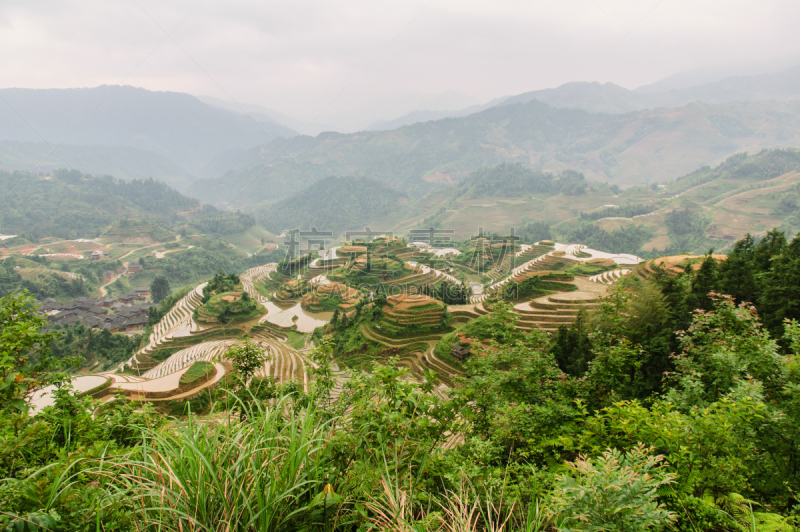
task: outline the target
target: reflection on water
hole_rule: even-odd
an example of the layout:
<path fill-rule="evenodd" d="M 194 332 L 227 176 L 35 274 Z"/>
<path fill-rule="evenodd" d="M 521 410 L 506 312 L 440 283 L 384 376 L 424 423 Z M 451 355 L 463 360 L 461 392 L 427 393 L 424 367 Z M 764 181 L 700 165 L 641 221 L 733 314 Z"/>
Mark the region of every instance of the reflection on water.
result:
<path fill-rule="evenodd" d="M 268 314 L 261 318 L 260 322 L 267 321 L 275 325 L 286 328 L 296 325 L 298 332 L 305 333 L 313 332 L 313 330 L 329 322 L 333 314 L 332 312 L 319 312 L 313 313 L 304 311 L 299 302 L 294 306 L 285 311 L 270 301 L 262 303 L 268 309 Z M 297 319 L 293 319 L 296 315 Z"/>
<path fill-rule="evenodd" d="M 79 393 L 88 391 L 105 383 L 108 377 L 90 375 L 92 376 L 76 376 L 71 379 L 71 383 L 75 391 Z M 55 403 L 51 394 L 55 389 L 55 386 L 50 385 L 34 393 L 30 400 L 34 412 L 37 412 L 48 406 L 51 406 Z"/>

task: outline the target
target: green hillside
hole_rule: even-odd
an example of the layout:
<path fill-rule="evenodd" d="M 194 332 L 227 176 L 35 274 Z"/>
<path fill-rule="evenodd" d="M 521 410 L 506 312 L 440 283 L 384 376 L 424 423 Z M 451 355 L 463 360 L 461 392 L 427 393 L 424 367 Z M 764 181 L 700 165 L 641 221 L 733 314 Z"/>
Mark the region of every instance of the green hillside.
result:
<path fill-rule="evenodd" d="M 372 179 L 356 177 L 330 177 L 313 184 L 306 189 L 267 208 L 256 212 L 259 222 L 270 231 L 277 234 L 287 229 L 317 227 L 321 230 L 331 230 L 337 232 L 362 227 L 370 222 L 384 221 L 394 212 L 402 208 L 405 203 L 405 194 L 392 189 L 381 183 Z"/>
<path fill-rule="evenodd" d="M 48 177 L 25 172 L 0 173 L 0 234 L 21 234 L 34 242 L 43 237 L 76 238 L 89 238 L 101 235 L 116 235 L 128 238 L 150 236 L 153 241 L 171 240 L 172 235 L 149 236 L 153 223 L 172 232 L 183 232 L 219 235 L 236 235 L 250 230 L 257 222 L 251 214 L 231 211 L 221 211 L 209 205 L 200 206 L 197 200 L 187 197 L 165 184 L 152 179 L 125 181 L 106 176 L 92 176 L 73 170 L 58 170 Z M 147 220 L 148 228 L 142 232 L 137 225 L 142 220 Z"/>
<path fill-rule="evenodd" d="M 626 191 L 614 201 L 623 205 L 617 211 L 630 213 L 625 218 L 614 212 L 607 212 L 610 216 L 599 219 L 588 212 L 582 218 L 597 219 L 596 223 L 567 231 L 568 235 L 592 246 L 595 236 L 621 231 L 629 235 L 636 235 L 636 242 L 642 242 L 643 250 L 668 253 L 701 252 L 711 247 L 725 249 L 748 233 L 762 234 L 776 226 L 793 233 L 800 228 L 798 209 L 800 202 L 800 152 L 793 150 L 765 150 L 751 156 L 745 153 L 736 154 L 715 167 L 704 167 L 657 189 L 636 187 Z"/>
<path fill-rule="evenodd" d="M 478 198 L 490 196 L 503 196 L 510 197 L 534 194 L 551 194 L 580 195 L 586 193 L 587 185 L 585 177 L 580 173 L 567 170 L 556 176 L 550 173 L 534 171 L 518 163 L 516 164 L 502 164 L 495 167 L 479 169 L 460 182 L 457 189 L 457 196 L 464 196 L 470 198 Z"/>
<path fill-rule="evenodd" d="M 736 102 L 716 105 L 693 103 L 679 107 L 650 109 L 623 114 L 593 113 L 576 109 L 554 109 L 536 101 L 491 108 L 468 116 L 415 124 L 388 131 L 370 131 L 351 134 L 325 133 L 314 138 L 302 137 L 268 144 L 244 151 L 238 159 L 237 169 L 220 178 L 196 181 L 189 193 L 203 201 L 247 205 L 286 197 L 297 191 L 297 182 L 307 183 L 333 175 L 354 175 L 367 176 L 413 194 L 417 194 L 458 182 L 474 170 L 507 162 L 519 162 L 537 171 L 556 172 L 569 168 L 583 173 L 588 180 L 614 183 L 622 186 L 666 182 L 691 172 L 700 166 L 717 164 L 738 151 L 800 144 L 800 102 Z"/>
<path fill-rule="evenodd" d="M 579 174 L 568 172 L 558 175 L 531 170 L 519 164 L 508 164 L 478 170 L 470 174 L 456 186 L 432 192 L 404 211 L 405 219 L 395 224 L 395 229 L 407 229 L 430 224 L 454 230 L 456 238 L 466 238 L 477 233 L 479 226 L 488 232 L 505 233 L 512 227 L 528 241 L 553 238 L 577 242 L 608 251 L 646 254 L 653 253 L 705 252 L 710 246 L 722 251 L 747 233 L 762 234 L 775 226 L 792 232 L 800 229 L 800 152 L 792 150 L 764 150 L 755 154 L 736 154 L 714 167 L 706 166 L 665 185 L 629 188 L 623 191 L 618 187 L 582 181 Z"/>
<path fill-rule="evenodd" d="M 76 171 L 59 170 L 51 176 L 45 177 L 23 172 L 6 173 L 0 171 L 0 189 L 3 193 L 0 197 L 0 232 L 8 234 L 31 234 L 39 237 L 52 236 L 67 238 L 85 238 L 97 236 L 105 226 L 118 219 L 133 218 L 168 219 L 178 212 L 197 207 L 198 201 L 186 197 L 162 183 L 152 180 L 120 181 L 109 176 L 97 177 L 82 174 Z"/>

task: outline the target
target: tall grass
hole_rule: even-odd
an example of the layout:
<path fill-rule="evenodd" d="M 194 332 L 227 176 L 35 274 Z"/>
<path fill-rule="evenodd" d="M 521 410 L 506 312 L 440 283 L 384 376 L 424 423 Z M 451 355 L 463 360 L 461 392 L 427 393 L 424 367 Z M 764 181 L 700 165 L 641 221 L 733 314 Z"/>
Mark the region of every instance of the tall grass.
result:
<path fill-rule="evenodd" d="M 231 531 L 268 531 L 300 529 L 307 520 L 318 495 L 326 484 L 324 438 L 328 422 L 320 422 L 313 407 L 293 410 L 282 400 L 272 406 L 242 403 L 247 415 L 247 423 L 234 419 L 192 419 L 177 428 L 148 435 L 143 443 L 140 458 L 114 463 L 113 479 L 131 500 L 137 512 L 137 524 L 141 529 L 226 532 Z"/>
<path fill-rule="evenodd" d="M 121 511 L 137 530 L 195 532 L 349 531 L 374 530 L 464 532 L 473 530 L 502 532 L 546 530 L 551 525 L 550 511 L 536 503 L 529 508 L 500 494 L 475 487 L 465 474 L 448 480 L 429 471 L 441 440 L 415 441 L 419 435 L 408 433 L 392 438 L 372 438 L 376 420 L 366 414 L 377 405 L 369 392 L 359 411 L 340 416 L 312 401 L 299 401 L 293 393 L 266 402 L 249 395 L 241 398 L 231 394 L 230 401 L 217 403 L 232 409 L 175 421 L 161 428 L 145 429 L 141 445 L 110 457 L 102 445 L 68 464 L 48 466 L 35 475 L 50 478 L 37 512 L 17 518 L 19 522 L 47 519 L 48 513 L 88 482 L 98 485 L 90 500 L 83 501 L 87 521 L 97 524 L 96 530 L 117 530 L 111 522 Z M 333 411 L 347 410 L 345 395 Z"/>

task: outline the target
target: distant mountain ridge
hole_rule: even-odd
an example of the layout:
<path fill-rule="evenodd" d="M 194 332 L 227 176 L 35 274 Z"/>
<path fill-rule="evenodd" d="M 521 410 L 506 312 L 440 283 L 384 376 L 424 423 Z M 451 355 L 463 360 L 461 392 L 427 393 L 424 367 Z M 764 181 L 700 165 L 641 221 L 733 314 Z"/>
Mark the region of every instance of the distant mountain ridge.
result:
<path fill-rule="evenodd" d="M 200 174 L 205 163 L 214 155 L 228 150 L 251 147 L 281 136 L 293 136 L 295 131 L 274 122 L 257 122 L 247 116 L 239 115 L 204 103 L 191 95 L 172 92 L 156 92 L 128 86 L 101 86 L 93 88 L 69 89 L 1 89 L 0 95 L 5 105 L 0 105 L 0 140 L 41 143 L 104 146 L 125 146 L 155 153 L 194 174 Z"/>
<path fill-rule="evenodd" d="M 60 145 L 55 152 L 52 145 L 42 142 L 0 141 L 0 170 L 12 171 L 18 170 L 49 174 L 58 169 L 70 167 L 78 169 L 87 174 L 100 175 L 111 175 L 118 179 L 126 180 L 143 179 L 153 177 L 179 190 L 184 190 L 196 179 L 192 174 L 159 154 L 125 146 Z"/>
<path fill-rule="evenodd" d="M 450 110 L 418 110 L 393 119 L 374 122 L 367 130 L 389 130 L 416 123 L 470 115 L 492 107 L 520 103 L 527 103 L 536 100 L 555 108 L 575 108 L 595 112 L 618 114 L 662 107 L 674 107 L 697 101 L 708 103 L 725 103 L 741 100 L 757 100 L 772 99 L 785 100 L 800 99 L 800 65 L 788 69 L 763 74 L 744 76 L 727 76 L 718 81 L 686 87 L 667 78 L 652 85 L 630 90 L 613 83 L 585 82 L 569 82 L 554 88 L 531 91 L 515 95 L 499 97 L 486 103 Z"/>
<path fill-rule="evenodd" d="M 550 89 L 532 91 L 454 110 L 417 110 L 394 119 L 372 123 L 371 129 L 353 134 L 325 133 L 309 138 L 284 125 L 288 120 L 302 129 L 307 126 L 266 107 L 238 104 L 172 92 L 155 92 L 126 86 L 83 89 L 1 89 L 0 99 L 0 169 L 47 171 L 68 165 L 93 174 L 109 174 L 128 179 L 154 177 L 207 201 L 224 204 L 247 184 L 254 194 L 242 196 L 252 203 L 277 200 L 319 179 L 331 176 L 362 175 L 380 180 L 389 179 L 415 193 L 456 181 L 472 170 L 504 160 L 522 162 L 537 170 L 558 172 L 566 168 L 584 172 L 587 178 L 626 185 L 668 180 L 746 148 L 781 147 L 798 143 L 794 104 L 782 102 L 800 99 L 800 65 L 785 70 L 752 76 L 735 76 L 698 86 L 667 90 L 629 90 L 611 83 L 577 82 Z M 469 99 L 455 94 L 432 101 L 435 107 Z M 37 167 L 54 146 L 59 148 Z M 774 120 L 757 115 L 774 112 Z"/>
<path fill-rule="evenodd" d="M 625 113 L 661 107 L 676 107 L 695 101 L 713 104 L 720 104 L 738 101 L 777 100 L 793 100 L 800 99 L 800 64 L 792 68 L 778 72 L 753 76 L 734 76 L 725 78 L 719 81 L 685 88 L 678 88 L 653 92 L 626 89 L 613 83 L 583 82 L 576 82 L 564 84 L 556 88 L 533 91 L 501 99 L 496 105 L 508 105 L 516 103 L 526 103 L 536 100 L 557 108 L 577 108 L 593 112 L 614 113 Z"/>

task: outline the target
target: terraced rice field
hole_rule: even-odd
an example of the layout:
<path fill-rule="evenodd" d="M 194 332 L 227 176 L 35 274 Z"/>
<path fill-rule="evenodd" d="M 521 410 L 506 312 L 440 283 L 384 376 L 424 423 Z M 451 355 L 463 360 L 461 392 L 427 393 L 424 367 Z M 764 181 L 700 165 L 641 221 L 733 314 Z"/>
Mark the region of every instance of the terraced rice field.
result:
<path fill-rule="evenodd" d="M 309 388 L 309 377 L 306 369 L 314 364 L 297 351 L 275 337 L 259 336 L 254 340 L 268 350 L 269 358 L 265 363 L 255 374 L 256 378 L 273 377 L 278 383 L 296 382 L 301 383 L 306 392 Z"/>
<path fill-rule="evenodd" d="M 661 268 L 666 274 L 675 276 L 684 272 L 684 265 L 691 262 L 693 269 L 698 270 L 705 256 L 681 255 L 669 256 L 648 260 L 640 263 L 633 268 L 633 273 L 641 279 L 645 279 L 656 273 L 656 269 Z M 718 261 L 725 260 L 728 255 L 719 254 L 715 254 L 711 256 Z"/>
<path fill-rule="evenodd" d="M 236 342 L 232 340 L 218 340 L 200 343 L 172 354 L 169 358 L 155 367 L 142 374 L 143 379 L 156 379 L 174 373 L 190 366 L 197 361 L 206 361 L 211 362 L 216 359 L 220 359 L 227 349 Z"/>
<path fill-rule="evenodd" d="M 613 270 L 607 271 L 601 274 L 596 275 L 589 277 L 589 281 L 605 284 L 612 284 L 626 275 L 631 273 L 634 270 L 628 269 L 622 270 Z"/>
<path fill-rule="evenodd" d="M 555 294 L 520 303 L 514 306 L 514 312 L 520 316 L 516 327 L 521 330 L 528 330 L 537 329 L 554 333 L 560 325 L 569 325 L 575 321 L 580 310 L 592 310 L 599 306 L 599 294 L 595 292 L 579 291 Z"/>
<path fill-rule="evenodd" d="M 444 315 L 444 305 L 439 301 L 421 294 L 413 295 L 402 294 L 395 296 L 387 297 L 387 303 L 384 307 L 384 318 L 380 321 L 381 325 L 390 328 L 398 328 L 406 325 L 435 326 L 440 323 Z"/>
<path fill-rule="evenodd" d="M 114 387 L 141 392 L 167 392 L 178 388 L 180 377 L 195 361 L 207 361 L 217 363 L 218 374 L 214 382 L 219 381 L 225 372 L 224 366 L 218 363 L 223 360 L 226 351 L 238 341 L 234 340 L 218 340 L 199 343 L 174 353 L 166 360 L 140 377 L 116 374 L 110 375 L 115 381 Z M 256 377 L 274 377 L 280 384 L 292 381 L 301 383 L 307 391 L 309 383 L 306 367 L 313 364 L 297 351 L 285 344 L 286 336 L 274 331 L 261 329 L 253 340 L 265 349 L 268 355 L 268 359 L 259 371 L 255 372 Z"/>
<path fill-rule="evenodd" d="M 544 271 L 556 269 L 555 264 L 561 262 L 573 262 L 570 258 L 553 256 L 551 251 L 526 262 L 513 270 L 509 276 L 491 285 L 481 294 L 472 296 L 471 303 L 479 303 L 494 293 L 500 290 L 507 284 L 512 281 L 517 281 L 527 274 L 534 272 Z"/>
<path fill-rule="evenodd" d="M 192 315 L 194 311 L 200 304 L 203 296 L 202 292 L 207 283 L 202 283 L 176 304 L 155 326 L 149 338 L 149 343 L 132 357 L 127 364 L 138 363 L 137 355 L 144 355 L 152 353 L 166 342 L 175 338 L 186 337 L 203 329 L 193 319 Z"/>
<path fill-rule="evenodd" d="M 340 283 L 328 281 L 324 284 L 320 282 L 314 288 L 311 293 L 304 297 L 309 298 L 315 298 L 319 300 L 329 299 L 338 296 L 341 300 L 339 307 L 345 310 L 347 310 L 355 306 L 359 299 L 360 293 L 359 291 Z"/>
<path fill-rule="evenodd" d="M 277 263 L 271 263 L 266 265 L 250 269 L 243 273 L 240 277 L 243 287 L 250 297 L 254 299 L 262 305 L 269 300 L 255 289 L 256 284 L 269 278 L 269 274 L 277 269 Z"/>
<path fill-rule="evenodd" d="M 432 369 L 438 373 L 443 382 L 451 383 L 452 376 L 461 373 L 457 369 L 438 359 L 433 353 L 433 348 L 447 331 L 420 332 L 415 334 L 409 327 L 415 325 L 425 328 L 436 327 L 441 323 L 444 312 L 444 306 L 438 301 L 422 295 L 410 295 L 403 294 L 396 296 L 390 296 L 384 308 L 384 318 L 376 325 L 361 324 L 361 331 L 365 337 L 391 351 L 400 353 L 399 365 L 408 368 L 414 376 L 420 377 L 425 370 Z"/>
<path fill-rule="evenodd" d="M 441 271 L 428 267 L 428 266 L 419 264 L 414 261 L 409 261 L 408 264 L 415 268 L 415 270 L 418 266 L 423 274 L 428 274 L 432 273 L 435 279 L 442 278 L 446 281 L 456 283 L 461 283 L 458 279 L 451 275 Z"/>

